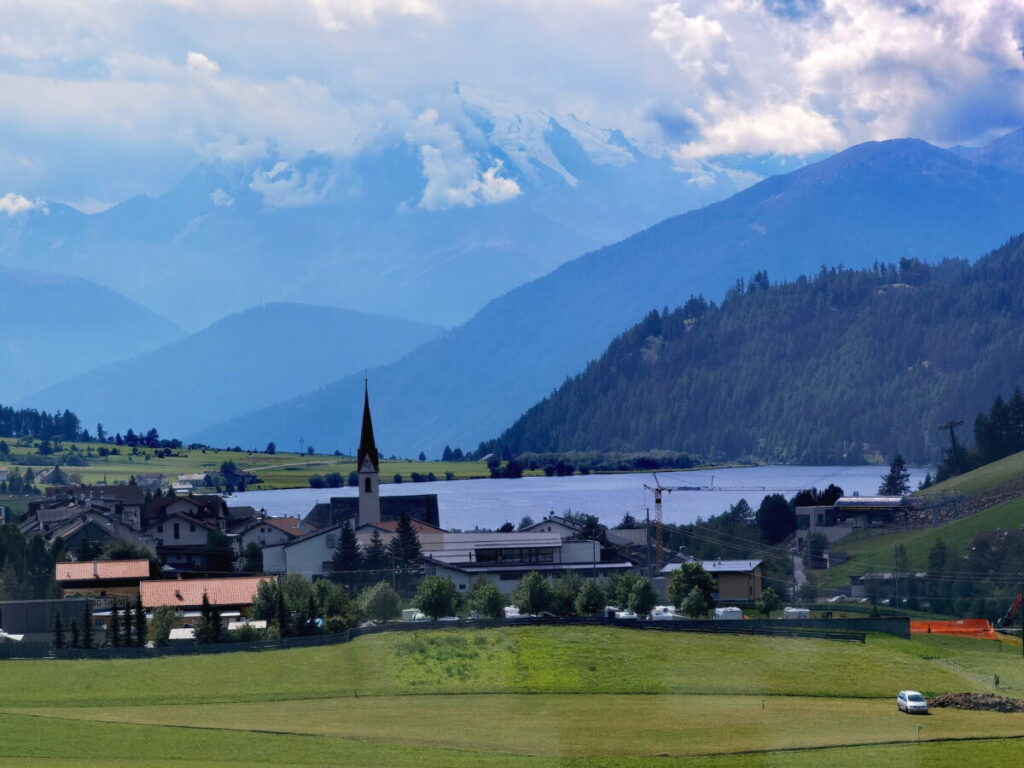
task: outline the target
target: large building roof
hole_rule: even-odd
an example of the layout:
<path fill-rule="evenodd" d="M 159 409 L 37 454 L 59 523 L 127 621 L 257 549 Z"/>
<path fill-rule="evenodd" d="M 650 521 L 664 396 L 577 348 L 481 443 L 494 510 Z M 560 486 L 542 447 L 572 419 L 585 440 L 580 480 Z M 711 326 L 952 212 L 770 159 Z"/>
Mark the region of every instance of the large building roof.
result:
<path fill-rule="evenodd" d="M 57 582 L 76 581 L 89 581 L 131 579 L 148 579 L 150 571 L 150 564 L 148 560 L 105 561 L 61 562 L 56 564 L 56 578 Z"/>
<path fill-rule="evenodd" d="M 700 564 L 707 573 L 749 573 L 762 564 L 763 560 L 710 560 L 706 561 L 701 561 Z M 667 574 L 680 569 L 681 563 L 670 563 L 662 568 L 660 573 Z"/>
<path fill-rule="evenodd" d="M 229 606 L 248 605 L 252 603 L 260 583 L 272 577 L 240 577 L 232 578 L 164 580 L 144 581 L 140 583 L 140 593 L 143 606 L 147 608 L 153 608 L 161 606 L 190 607 L 202 605 L 204 592 L 212 606 Z"/>
<path fill-rule="evenodd" d="M 834 505 L 835 510 L 852 509 L 887 509 L 913 506 L 921 502 L 916 497 L 904 496 L 850 496 L 839 498 Z"/>

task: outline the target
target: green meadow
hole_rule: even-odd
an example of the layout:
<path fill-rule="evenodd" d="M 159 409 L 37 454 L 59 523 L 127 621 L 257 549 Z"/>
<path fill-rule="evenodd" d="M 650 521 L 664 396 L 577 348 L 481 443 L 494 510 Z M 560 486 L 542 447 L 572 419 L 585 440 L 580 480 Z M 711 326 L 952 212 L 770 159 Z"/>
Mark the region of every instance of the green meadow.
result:
<path fill-rule="evenodd" d="M 870 634 L 866 644 L 792 638 L 708 636 L 593 627 L 513 627 L 488 630 L 434 630 L 366 636 L 340 646 L 267 652 L 117 661 L 11 661 L 0 666 L 5 694 L 0 709 L 0 765 L 108 765 L 583 766 L 667 765 L 671 766 L 968 765 L 1007 762 L 1015 757 L 1024 736 L 1024 716 L 939 709 L 924 718 L 897 713 L 893 699 L 900 688 L 915 688 L 927 693 L 987 690 L 996 672 L 1007 695 L 1024 696 L 1024 664 L 1018 650 L 999 642 L 931 636 L 909 640 Z"/>
<path fill-rule="evenodd" d="M 83 483 L 128 481 L 132 475 L 143 473 L 163 473 L 172 482 L 178 475 L 208 471 L 217 472 L 223 462 L 232 462 L 241 470 L 247 470 L 259 476 L 263 482 L 251 486 L 250 490 L 308 487 L 308 476 L 337 472 L 347 479 L 349 473 L 356 470 L 356 457 L 322 454 L 274 453 L 205 449 L 194 450 L 183 447 L 167 457 L 157 457 L 154 449 L 140 447 L 136 456 L 128 446 L 112 446 L 107 443 L 63 442 L 61 456 L 73 445 L 89 461 L 87 466 L 61 466 L 66 473 L 79 475 Z M 411 482 L 412 472 L 427 475 L 432 472 L 439 481 L 445 481 L 448 472 L 458 479 L 489 477 L 490 473 L 484 462 L 461 462 L 382 460 L 380 469 L 382 482 L 393 482 L 395 474 L 402 474 L 404 482 Z M 0 461 L 0 466 L 14 465 L 19 457 L 35 454 L 35 448 L 18 444 L 16 438 L 0 438 L 7 443 L 15 462 Z M 100 447 L 109 448 L 118 447 L 120 454 L 102 457 L 96 454 Z M 55 465 L 58 457 L 32 464 L 33 471 Z M 19 471 L 24 472 L 25 466 L 18 466 Z"/>

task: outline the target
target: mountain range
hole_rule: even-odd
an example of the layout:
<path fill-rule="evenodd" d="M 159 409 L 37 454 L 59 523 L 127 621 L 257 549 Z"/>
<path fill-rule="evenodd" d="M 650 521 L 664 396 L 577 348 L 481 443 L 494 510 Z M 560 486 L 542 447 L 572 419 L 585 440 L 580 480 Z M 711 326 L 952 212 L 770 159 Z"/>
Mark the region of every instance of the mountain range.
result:
<path fill-rule="evenodd" d="M 31 270 L 13 269 L 0 266 L 0 306 L 3 310 L 3 339 L 0 343 L 0 403 L 9 404 L 18 397 L 60 381 L 75 373 L 141 354 L 186 335 L 180 328 L 141 305 L 109 289 L 80 278 Z M 65 408 L 55 402 L 50 409 Z"/>
<path fill-rule="evenodd" d="M 442 333 L 441 327 L 342 309 L 274 302 L 227 316 L 200 331 L 161 346 L 145 354 L 102 366 L 43 390 L 17 403 L 20 407 L 69 408 L 88 426 L 103 421 L 110 432 L 130 428 L 146 430 L 155 425 L 166 435 L 179 435 L 272 404 L 283 398 L 298 396 L 344 376 L 393 361 Z"/>
<path fill-rule="evenodd" d="M 668 216 L 723 198 L 780 167 L 793 167 L 801 161 L 790 158 L 731 158 L 682 172 L 661 146 L 641 147 L 616 130 L 598 129 L 570 115 L 551 115 L 480 92 L 461 98 L 452 115 L 424 114 L 419 134 L 377 140 L 352 157 L 343 159 L 315 154 L 287 161 L 273 147 L 260 161 L 202 163 L 162 195 L 136 197 L 89 216 L 59 202 L 25 201 L 21 212 L 0 216 L 0 264 L 78 275 L 116 290 L 193 332 L 226 315 L 262 303 L 281 301 L 339 307 L 450 326 L 465 321 L 488 301 L 586 251 L 621 238 Z"/>
<path fill-rule="evenodd" d="M 812 165 L 766 179 L 724 201 L 664 221 L 615 244 L 592 251 L 488 303 L 471 320 L 395 362 L 369 372 L 379 443 L 386 453 L 439 455 L 445 444 L 467 448 L 502 431 L 522 413 L 603 352 L 610 340 L 655 308 L 680 306 L 691 296 L 719 297 L 745 277 L 765 270 L 775 282 L 817 272 L 822 265 L 858 267 L 910 258 L 932 263 L 949 258 L 973 259 L 1024 229 L 1024 175 L 912 139 L 861 144 Z M 291 447 L 300 436 L 326 447 L 350 438 L 358 422 L 362 376 L 343 379 L 312 393 L 199 430 L 190 437 L 215 444 L 261 445 L 270 439 Z"/>

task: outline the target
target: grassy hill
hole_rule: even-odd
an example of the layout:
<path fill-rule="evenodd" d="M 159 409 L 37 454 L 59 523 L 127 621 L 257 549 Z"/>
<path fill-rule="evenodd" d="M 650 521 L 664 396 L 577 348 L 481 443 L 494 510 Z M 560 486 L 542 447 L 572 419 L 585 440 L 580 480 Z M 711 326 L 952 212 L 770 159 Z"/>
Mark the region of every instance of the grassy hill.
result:
<path fill-rule="evenodd" d="M 893 567 L 893 547 L 901 544 L 906 548 L 908 569 L 922 570 L 926 569 L 928 553 L 940 539 L 947 545 L 952 557 L 959 558 L 966 554 L 967 545 L 978 531 L 1018 529 L 1024 524 L 1024 497 L 1014 499 L 969 516 L 928 529 L 874 535 L 871 531 L 858 532 L 836 544 L 835 548 L 847 553 L 852 559 L 823 573 L 826 586 L 833 587 L 848 585 L 850 576 L 872 571 L 890 571 Z M 928 497 L 936 497 L 955 492 L 975 496 L 995 491 L 1021 479 L 1024 474 L 1024 451 L 937 484 L 919 494 Z"/>
<path fill-rule="evenodd" d="M 875 765 L 927 759 L 930 765 L 951 765 L 970 756 L 1006 762 L 1024 733 L 1020 716 L 941 710 L 924 719 L 897 714 L 892 700 L 899 687 L 916 687 L 927 694 L 983 689 L 997 672 L 1010 696 L 1024 691 L 1024 673 L 1018 657 L 996 642 L 934 636 L 910 641 L 873 634 L 865 645 L 785 638 L 720 637 L 589 627 L 527 627 L 472 631 L 429 631 L 364 637 L 346 645 L 312 649 L 133 661 L 16 661 L 3 664 L 6 693 L 0 709 L 1 766 L 31 759 L 33 765 L 192 765 L 605 766 Z M 954 740 L 975 739 L 968 749 Z"/>
<path fill-rule="evenodd" d="M 1024 475 L 1024 452 L 1020 452 L 936 484 L 918 494 L 923 496 L 932 497 L 957 491 L 971 496 L 993 490 L 1011 483 L 1020 482 Z"/>

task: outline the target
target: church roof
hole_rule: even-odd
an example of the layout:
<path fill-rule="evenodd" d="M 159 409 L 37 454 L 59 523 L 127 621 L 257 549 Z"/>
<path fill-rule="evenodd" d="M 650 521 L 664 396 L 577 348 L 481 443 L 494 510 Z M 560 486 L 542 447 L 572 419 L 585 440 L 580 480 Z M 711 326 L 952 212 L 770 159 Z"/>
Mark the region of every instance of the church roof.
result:
<path fill-rule="evenodd" d="M 357 466 L 361 472 L 365 460 L 368 456 L 375 472 L 379 472 L 379 459 L 374 437 L 372 421 L 369 404 L 367 386 L 364 391 L 364 406 L 360 442 L 357 455 Z"/>

